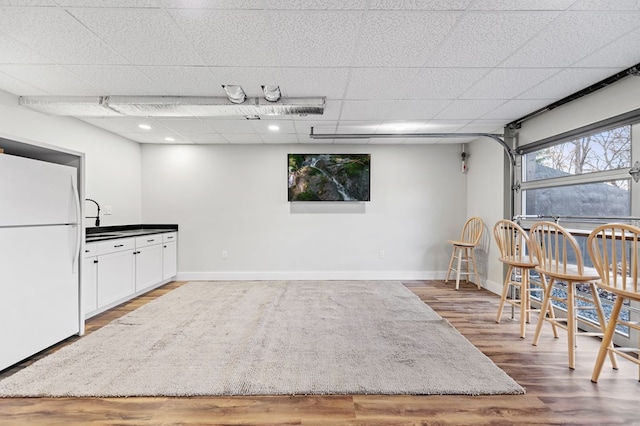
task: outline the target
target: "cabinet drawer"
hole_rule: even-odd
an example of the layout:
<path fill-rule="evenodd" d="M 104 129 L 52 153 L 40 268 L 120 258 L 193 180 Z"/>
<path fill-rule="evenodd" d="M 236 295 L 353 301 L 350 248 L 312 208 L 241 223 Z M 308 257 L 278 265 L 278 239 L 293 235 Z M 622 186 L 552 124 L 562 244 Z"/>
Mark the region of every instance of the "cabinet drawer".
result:
<path fill-rule="evenodd" d="M 116 239 L 102 242 L 98 243 L 98 255 L 101 255 L 120 251 L 127 250 L 133 250 L 135 246 L 135 238 L 124 238 L 122 239 Z"/>
<path fill-rule="evenodd" d="M 138 237 L 135 238 L 135 244 L 136 248 L 140 248 L 143 247 L 162 243 L 162 234 L 152 234 L 150 235 L 146 235 Z"/>
<path fill-rule="evenodd" d="M 177 239 L 177 232 L 170 232 L 172 233 L 167 233 L 161 234 L 162 236 L 162 242 L 169 242 L 176 241 Z"/>
<path fill-rule="evenodd" d="M 89 244 L 85 244 L 84 252 L 84 256 L 85 258 L 89 257 L 93 257 L 97 255 L 98 251 L 97 243 L 87 243 Z"/>

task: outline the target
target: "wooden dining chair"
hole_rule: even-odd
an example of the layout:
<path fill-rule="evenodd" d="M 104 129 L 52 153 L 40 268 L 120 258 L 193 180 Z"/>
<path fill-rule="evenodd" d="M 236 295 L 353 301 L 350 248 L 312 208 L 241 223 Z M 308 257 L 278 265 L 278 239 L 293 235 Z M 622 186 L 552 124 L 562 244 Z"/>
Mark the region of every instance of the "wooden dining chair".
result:
<path fill-rule="evenodd" d="M 451 271 L 456 271 L 456 290 L 459 289 L 460 276 L 464 275 L 469 283 L 469 275 L 475 274 L 477 288 L 481 289 L 479 276 L 477 270 L 477 266 L 475 254 L 475 250 L 479 243 L 484 230 L 484 223 L 482 219 L 478 217 L 471 217 L 465 223 L 459 240 L 448 240 L 453 246 L 453 250 L 451 256 L 445 283 L 448 282 Z M 454 260 L 456 265 L 454 268 Z"/>
<path fill-rule="evenodd" d="M 640 347 L 614 347 L 612 343 L 613 337 L 618 326 L 628 327 L 640 332 L 640 323 L 620 317 L 624 301 L 631 301 L 640 302 L 639 268 L 640 248 L 640 228 L 632 225 L 612 223 L 599 226 L 590 233 L 587 240 L 587 249 L 594 266 L 602 279 L 597 283 L 598 287 L 615 295 L 615 302 L 605 332 L 596 361 L 592 375 L 591 381 L 597 383 L 607 353 L 616 354 L 640 366 Z"/>
<path fill-rule="evenodd" d="M 604 330 L 605 318 L 595 282 L 599 280 L 600 276 L 595 268 L 585 268 L 581 250 L 575 238 L 563 227 L 554 222 L 536 222 L 530 229 L 529 236 L 532 243 L 536 248 L 539 265 L 534 268 L 540 275 L 543 292 L 543 300 L 540 314 L 533 339 L 533 345 L 538 345 L 543 323 L 548 321 L 552 326 L 554 337 L 558 337 L 557 328 L 561 328 L 567 331 L 568 356 L 570 369 L 575 369 L 575 356 L 576 338 L 577 334 L 604 336 Z M 596 309 L 601 330 L 597 332 L 579 331 L 577 322 L 582 322 L 592 327 L 595 325 L 577 315 L 578 311 L 585 309 Z M 566 319 L 557 317 L 555 313 L 557 309 L 553 301 L 566 305 Z M 589 287 L 591 294 L 576 291 L 579 285 L 585 285 Z M 613 352 L 611 358 L 612 365 L 617 369 L 617 363 Z M 565 288 L 561 287 L 561 283 L 565 283 Z"/>
<path fill-rule="evenodd" d="M 527 232 L 516 223 L 509 220 L 500 220 L 493 226 L 493 233 L 500 255 L 499 259 L 507 268 L 497 315 L 496 322 L 500 322 L 505 303 L 512 305 L 512 318 L 514 308 L 518 308 L 520 312 L 520 337 L 525 338 L 526 323 L 530 323 L 530 313 L 539 309 L 532 309 L 530 301 L 530 294 L 532 289 L 530 285 L 530 273 L 538 264 L 535 254 L 535 247 L 531 247 Z"/>

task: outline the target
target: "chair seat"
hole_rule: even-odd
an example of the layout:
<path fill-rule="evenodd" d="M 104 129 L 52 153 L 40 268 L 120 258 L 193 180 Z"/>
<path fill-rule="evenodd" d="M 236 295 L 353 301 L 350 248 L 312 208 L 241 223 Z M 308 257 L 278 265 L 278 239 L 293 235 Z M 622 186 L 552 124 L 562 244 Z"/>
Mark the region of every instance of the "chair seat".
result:
<path fill-rule="evenodd" d="M 465 247 L 472 248 L 478 245 L 471 242 L 455 240 L 448 240 L 449 243 L 453 245 L 461 247 Z"/>
<path fill-rule="evenodd" d="M 580 274 L 577 268 L 572 265 L 567 265 L 566 271 L 561 271 L 553 268 L 551 269 L 546 269 L 536 266 L 535 270 L 539 273 L 557 280 L 572 282 L 584 282 L 599 281 L 600 277 L 597 271 L 593 268 L 583 268 L 584 273 Z"/>
<path fill-rule="evenodd" d="M 522 268 L 534 269 L 539 264 L 536 262 L 528 262 L 522 258 L 516 257 L 500 257 L 499 260 L 501 262 L 515 267 Z"/>

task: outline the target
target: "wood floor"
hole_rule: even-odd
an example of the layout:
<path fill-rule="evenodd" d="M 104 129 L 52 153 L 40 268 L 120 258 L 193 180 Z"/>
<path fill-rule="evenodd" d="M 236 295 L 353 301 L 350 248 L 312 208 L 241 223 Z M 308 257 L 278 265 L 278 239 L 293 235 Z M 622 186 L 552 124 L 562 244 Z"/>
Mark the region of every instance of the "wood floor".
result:
<path fill-rule="evenodd" d="M 605 364 L 598 384 L 591 383 L 590 377 L 598 346 L 597 338 L 583 337 L 578 341 L 576 370 L 567 368 L 566 335 L 554 340 L 550 328 L 544 328 L 539 347 L 531 346 L 534 324 L 527 325 L 528 339 L 520 339 L 518 323 L 509 319 L 507 309 L 501 324 L 494 323 L 499 297 L 470 285 L 461 284 L 460 290 L 455 291 L 452 285 L 437 281 L 414 281 L 403 283 L 430 306 L 450 322 L 477 347 L 526 389 L 526 395 L 502 396 L 386 396 L 382 395 L 324 396 L 152 398 L 0 398 L 0 424 L 23 425 L 67 425 L 71 424 L 120 425 L 219 424 L 304 425 L 308 424 L 329 425 L 532 424 L 640 425 L 640 385 L 637 367 L 624 360 L 619 360 L 620 369 L 615 371 Z M 87 333 L 97 329 L 118 317 L 183 284 L 175 281 L 88 321 Z M 56 349 L 77 339 L 71 339 L 0 374 L 1 379 Z"/>

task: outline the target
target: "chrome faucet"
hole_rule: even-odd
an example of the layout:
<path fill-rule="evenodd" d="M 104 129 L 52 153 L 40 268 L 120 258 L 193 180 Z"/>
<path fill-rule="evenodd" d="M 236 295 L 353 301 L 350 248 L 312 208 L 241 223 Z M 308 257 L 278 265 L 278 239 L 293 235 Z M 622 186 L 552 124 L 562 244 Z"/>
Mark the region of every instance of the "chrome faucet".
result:
<path fill-rule="evenodd" d="M 86 201 L 90 201 L 96 204 L 97 208 L 97 212 L 96 216 L 88 216 L 84 218 L 95 218 L 95 226 L 98 227 L 100 226 L 100 206 L 95 200 L 87 198 Z"/>

